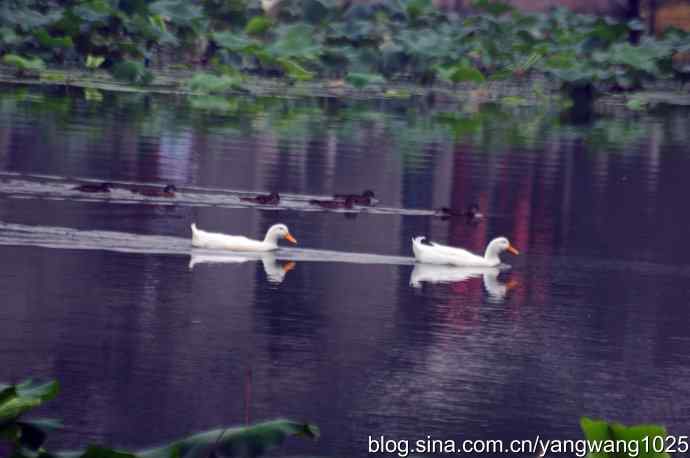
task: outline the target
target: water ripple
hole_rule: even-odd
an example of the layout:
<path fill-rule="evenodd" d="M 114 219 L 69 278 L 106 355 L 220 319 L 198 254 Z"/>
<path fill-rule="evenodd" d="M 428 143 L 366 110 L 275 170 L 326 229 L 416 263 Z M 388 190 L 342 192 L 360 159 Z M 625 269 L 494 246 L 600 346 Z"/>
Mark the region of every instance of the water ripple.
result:
<path fill-rule="evenodd" d="M 64 227 L 46 226 L 34 226 L 0 222 L 0 245 L 17 246 L 35 246 L 59 249 L 98 250 L 132 253 L 175 255 L 203 255 L 211 258 L 216 262 L 235 262 L 238 256 L 252 260 L 260 260 L 265 253 L 247 252 L 248 253 L 192 248 L 190 238 L 153 235 L 144 235 L 114 231 L 82 230 Z M 358 253 L 298 248 L 281 248 L 274 253 L 276 259 L 311 262 L 331 262 L 365 264 L 411 265 L 415 260 L 410 257 L 392 256 L 364 253 Z"/>

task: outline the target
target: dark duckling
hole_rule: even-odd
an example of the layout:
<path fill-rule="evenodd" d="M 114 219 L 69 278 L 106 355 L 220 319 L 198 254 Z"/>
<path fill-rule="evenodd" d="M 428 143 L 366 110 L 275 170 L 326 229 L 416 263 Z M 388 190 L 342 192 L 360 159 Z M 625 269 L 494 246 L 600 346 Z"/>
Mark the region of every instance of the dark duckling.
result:
<path fill-rule="evenodd" d="M 109 193 L 114 185 L 108 182 L 97 184 L 84 184 L 71 189 L 87 193 Z"/>
<path fill-rule="evenodd" d="M 280 201 L 280 197 L 278 193 L 273 193 L 266 195 L 260 195 L 253 197 L 241 197 L 240 200 L 247 202 L 257 203 L 263 205 L 277 205 Z"/>
<path fill-rule="evenodd" d="M 361 195 L 353 194 L 335 194 L 334 197 L 336 199 L 351 199 L 354 204 L 365 206 L 370 206 L 376 203 L 375 195 L 372 190 L 365 190 Z"/>
<path fill-rule="evenodd" d="M 309 203 L 313 205 L 316 205 L 322 208 L 329 209 L 353 209 L 354 200 L 352 197 L 348 197 L 344 200 L 310 200 Z"/>
<path fill-rule="evenodd" d="M 470 221 L 476 221 L 480 220 L 484 216 L 479 210 L 479 206 L 476 204 L 471 204 L 466 211 L 463 211 L 445 207 L 436 210 L 436 214 L 444 219 L 447 219 L 453 217 L 463 217 Z"/>
<path fill-rule="evenodd" d="M 146 196 L 151 197 L 165 197 L 170 198 L 175 197 L 175 192 L 176 194 L 177 189 L 174 185 L 168 184 L 162 189 L 152 189 L 148 188 L 144 189 L 136 189 L 132 190 L 132 192 Z"/>

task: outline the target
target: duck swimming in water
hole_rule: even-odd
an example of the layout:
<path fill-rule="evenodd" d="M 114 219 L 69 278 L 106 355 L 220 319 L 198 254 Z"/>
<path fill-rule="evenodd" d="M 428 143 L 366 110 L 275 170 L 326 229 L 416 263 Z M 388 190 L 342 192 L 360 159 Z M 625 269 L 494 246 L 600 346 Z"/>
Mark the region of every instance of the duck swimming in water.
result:
<path fill-rule="evenodd" d="M 74 190 L 87 193 L 109 193 L 114 185 L 109 182 L 105 182 L 98 184 L 85 184 L 71 188 Z"/>
<path fill-rule="evenodd" d="M 370 206 L 376 203 L 375 195 L 372 190 L 365 190 L 361 195 L 353 194 L 335 194 L 334 197 L 335 199 L 344 200 L 351 199 L 354 204 L 365 206 Z"/>
<path fill-rule="evenodd" d="M 454 217 L 463 217 L 470 221 L 477 221 L 483 218 L 484 216 L 480 211 L 478 204 L 475 203 L 468 206 L 467 210 L 463 211 L 451 208 L 445 207 L 436 210 L 436 215 L 440 216 L 442 219 L 446 219 Z"/>
<path fill-rule="evenodd" d="M 412 247 L 416 261 L 423 263 L 475 267 L 496 267 L 502 264 L 498 255 L 504 251 L 508 251 L 517 256 L 519 253 L 510 243 L 506 237 L 499 237 L 492 240 L 487 246 L 483 257 L 472 253 L 464 249 L 446 246 L 430 242 L 425 243 L 425 237 L 421 236 L 412 239 Z"/>
<path fill-rule="evenodd" d="M 353 209 L 354 200 L 351 196 L 343 200 L 310 200 L 309 203 L 326 209 Z"/>
<path fill-rule="evenodd" d="M 276 224 L 270 227 L 267 232 L 263 241 L 250 239 L 244 236 L 227 235 L 220 233 L 207 232 L 197 228 L 195 223 L 191 224 L 192 234 L 192 246 L 196 247 L 214 249 L 222 249 L 234 251 L 253 252 L 263 252 L 276 250 L 279 247 L 277 243 L 280 238 L 285 239 L 294 244 L 298 241 L 291 235 L 286 225 L 282 224 Z"/>
<path fill-rule="evenodd" d="M 273 193 L 265 195 L 259 195 L 252 197 L 241 197 L 240 200 L 242 201 L 255 203 L 263 205 L 277 205 L 280 201 L 280 197 L 278 193 Z"/>
<path fill-rule="evenodd" d="M 175 196 L 177 189 L 174 185 L 168 184 L 162 189 L 151 189 L 147 188 L 139 189 L 133 189 L 132 192 L 135 193 L 150 197 L 166 197 L 171 198 Z"/>

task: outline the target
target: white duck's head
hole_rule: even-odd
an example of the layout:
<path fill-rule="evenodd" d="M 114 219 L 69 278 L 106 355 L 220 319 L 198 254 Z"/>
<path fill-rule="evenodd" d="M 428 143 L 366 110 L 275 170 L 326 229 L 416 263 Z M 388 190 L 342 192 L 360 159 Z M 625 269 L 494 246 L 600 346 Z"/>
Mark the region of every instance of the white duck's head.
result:
<path fill-rule="evenodd" d="M 285 239 L 294 244 L 297 244 L 297 240 L 291 235 L 286 225 L 284 224 L 275 224 L 269 228 L 265 236 L 264 241 L 271 244 L 276 245 L 279 239 Z"/>
<path fill-rule="evenodd" d="M 488 244 L 484 254 L 484 258 L 488 261 L 493 264 L 500 264 L 499 254 L 504 251 L 508 251 L 514 255 L 518 255 L 519 251 L 512 246 L 507 238 L 503 237 L 499 237 L 494 239 Z"/>

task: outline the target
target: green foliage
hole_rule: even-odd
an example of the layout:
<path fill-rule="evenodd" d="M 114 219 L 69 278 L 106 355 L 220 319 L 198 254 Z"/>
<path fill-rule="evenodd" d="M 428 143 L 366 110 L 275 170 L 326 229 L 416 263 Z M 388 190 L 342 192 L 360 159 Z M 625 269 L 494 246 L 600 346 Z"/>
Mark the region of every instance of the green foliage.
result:
<path fill-rule="evenodd" d="M 583 417 L 580 422 L 581 428 L 587 441 L 624 441 L 628 443 L 635 441 L 637 453 L 629 448 L 628 453 L 622 454 L 607 453 L 603 451 L 596 453 L 590 453 L 588 458 L 630 458 L 634 457 L 647 458 L 670 458 L 669 453 L 659 453 L 654 451 L 653 443 L 655 438 L 666 438 L 667 434 L 665 427 L 654 425 L 647 425 L 625 426 L 621 424 L 591 419 Z"/>
<path fill-rule="evenodd" d="M 356 88 L 363 88 L 370 85 L 381 84 L 385 83 L 385 79 L 379 75 L 375 74 L 359 73 L 353 72 L 346 75 L 346 81 Z"/>
<path fill-rule="evenodd" d="M 301 11 L 301 19 L 308 23 L 313 24 L 326 23 L 337 18 L 339 12 L 338 7 L 338 0 L 302 0 Z"/>
<path fill-rule="evenodd" d="M 65 48 L 65 49 L 73 47 L 73 42 L 71 36 L 61 36 L 57 37 L 51 36 L 45 29 L 41 28 L 34 32 L 34 36 L 39 44 L 44 47 L 49 48 Z"/>
<path fill-rule="evenodd" d="M 258 456 L 279 445 L 288 437 L 292 436 L 318 439 L 320 432 L 316 426 L 287 420 L 274 420 L 247 427 L 219 429 L 198 434 L 172 443 L 165 446 L 138 452 L 135 457 L 142 458 L 167 458 L 173 456 L 178 456 L 188 458 L 206 458 L 212 453 L 218 456 L 232 457 L 237 456 Z"/>
<path fill-rule="evenodd" d="M 315 31 L 314 27 L 307 24 L 291 24 L 277 27 L 275 31 L 275 40 L 266 49 L 271 55 L 277 58 L 282 57 L 288 57 L 306 60 L 314 60 L 321 54 L 321 47 L 313 38 Z"/>
<path fill-rule="evenodd" d="M 84 97 L 87 101 L 94 102 L 101 102 L 103 99 L 103 95 L 101 91 L 97 89 L 93 88 L 84 88 Z"/>
<path fill-rule="evenodd" d="M 274 420 L 247 427 L 238 427 L 212 430 L 194 435 L 159 447 L 133 452 L 120 451 L 96 446 L 89 447 L 86 451 L 51 454 L 45 457 L 64 458 L 171 458 L 175 457 L 194 458 L 206 458 L 210 456 L 223 457 L 257 457 L 278 446 L 291 436 L 318 439 L 320 430 L 314 425 L 285 420 Z M 18 458 L 29 458 L 29 456 L 20 454 Z"/>
<path fill-rule="evenodd" d="M 234 33 L 229 31 L 213 33 L 212 37 L 219 46 L 230 53 L 251 60 L 245 60 L 244 64 L 245 68 L 258 70 L 277 69 L 289 78 L 302 81 L 312 79 L 315 73 L 305 66 L 316 63 L 322 50 L 319 44 L 315 42 L 312 36 L 314 32 L 313 26 L 306 24 L 292 24 L 275 27 L 272 32 L 274 38 L 272 42 L 267 45 L 243 32 Z"/>
<path fill-rule="evenodd" d="M 187 82 L 187 86 L 190 91 L 200 94 L 220 94 L 225 93 L 242 88 L 241 83 L 241 78 L 228 75 L 223 75 L 219 76 L 208 73 L 197 73 Z"/>
<path fill-rule="evenodd" d="M 154 77 L 153 73 L 141 62 L 126 60 L 116 63 L 112 68 L 112 73 L 115 78 L 122 81 L 137 85 L 148 85 L 153 81 Z"/>
<path fill-rule="evenodd" d="M 56 381 L 43 384 L 37 384 L 29 380 L 17 385 L 0 385 L 0 439 L 12 443 L 20 455 L 24 451 L 37 451 L 45 441 L 47 432 L 60 426 L 57 422 L 50 420 L 40 420 L 28 421 L 21 418 L 29 411 L 40 406 L 45 402 L 51 400 L 58 394 L 59 387 Z"/>
<path fill-rule="evenodd" d="M 191 108 L 201 111 L 220 114 L 233 113 L 237 111 L 238 107 L 236 99 L 215 95 L 199 95 L 197 96 L 190 96 L 189 101 Z"/>
<path fill-rule="evenodd" d="M 435 120 L 441 124 L 447 126 L 452 133 L 455 139 L 460 139 L 468 135 L 475 134 L 483 127 L 485 119 L 484 115 L 481 113 L 474 113 L 470 115 L 462 115 L 454 113 L 440 113 L 436 116 Z"/>
<path fill-rule="evenodd" d="M 90 54 L 86 57 L 85 65 L 87 68 L 93 70 L 98 68 L 105 62 L 105 58 L 101 56 L 94 56 Z"/>
<path fill-rule="evenodd" d="M 269 29 L 271 27 L 272 23 L 271 19 L 265 16 L 261 15 L 252 17 L 244 28 L 244 32 L 248 35 L 260 36 L 265 34 Z"/>
<path fill-rule="evenodd" d="M 501 1 L 495 0 L 473 0 L 473 6 L 478 9 L 487 13 L 493 16 L 499 16 L 506 13 L 513 11 L 513 7 L 506 3 Z"/>
<path fill-rule="evenodd" d="M 57 382 L 53 382 L 42 384 L 37 384 L 30 380 L 17 385 L 0 385 L 0 424 L 4 424 L 10 422 L 18 420 L 21 415 L 34 408 L 40 406 L 43 402 L 51 400 L 56 396 L 59 390 L 59 386 Z"/>
<path fill-rule="evenodd" d="M 296 61 L 289 58 L 277 58 L 277 61 L 283 70 L 286 76 L 294 80 L 303 81 L 307 81 L 313 79 L 314 73 L 307 70 Z"/>
<path fill-rule="evenodd" d="M 529 104 L 525 98 L 517 96 L 508 96 L 501 98 L 500 103 L 508 107 L 513 107 L 528 106 Z"/>
<path fill-rule="evenodd" d="M 626 107 L 633 111 L 645 111 L 649 106 L 649 101 L 643 97 L 639 96 L 633 96 L 626 100 Z"/>
<path fill-rule="evenodd" d="M 39 442 L 30 443 L 25 439 L 21 443 L 21 435 L 27 435 L 28 428 L 24 425 L 15 430 L 5 426 L 2 431 L 8 432 L 14 430 L 7 436 L 3 436 L 4 439 L 14 442 L 16 446 L 13 458 L 32 458 L 37 456 L 41 458 L 165 458 L 182 457 L 186 458 L 231 457 L 258 457 L 282 444 L 289 437 L 300 437 L 317 440 L 320 434 L 318 427 L 309 424 L 280 419 L 257 424 L 252 426 L 223 428 L 200 433 L 159 447 L 133 452 L 112 449 L 99 446 L 89 446 L 85 451 L 50 453 L 40 448 L 45 440 L 45 432 L 39 428 L 46 425 L 32 426 L 34 430 L 43 433 Z M 12 436 L 18 434 L 19 438 Z"/>
<path fill-rule="evenodd" d="M 21 56 L 13 54 L 7 54 L 2 57 L 2 62 L 7 65 L 14 67 L 19 74 L 38 73 L 45 69 L 45 64 L 43 60 L 38 57 L 32 58 L 25 58 Z"/>
<path fill-rule="evenodd" d="M 18 0 L 1 3 L 0 8 L 0 35 L 13 53 L 33 54 L 48 60 L 53 59 L 59 62 L 70 61 L 74 63 L 84 62 L 87 54 L 96 54 L 104 57 L 106 65 L 111 66 L 123 59 L 140 59 L 149 55 L 153 46 L 182 46 L 192 37 L 198 37 L 205 32 L 207 22 L 203 8 L 185 0 L 171 0 L 120 2 L 108 0 Z"/>
<path fill-rule="evenodd" d="M 347 75 L 377 75 L 386 79 L 405 79 L 427 84 L 437 79 L 453 84 L 463 82 L 476 84 L 524 76 L 532 72 L 540 72 L 565 87 L 591 85 L 598 91 L 639 88 L 648 81 L 664 78 L 690 79 L 690 68 L 674 66 L 673 54 L 690 51 L 690 34 L 675 30 L 658 39 L 646 35 L 637 46 L 627 43 L 628 34 L 645 28 L 639 20 L 627 21 L 576 14 L 562 7 L 545 13 L 524 13 L 499 0 L 474 0 L 468 13 L 463 16 L 438 10 L 431 0 L 402 0 L 386 2 L 343 2 L 336 0 L 293 0 L 282 2 L 274 15 L 266 16 L 256 0 L 161 0 L 151 1 L 79 0 L 16 0 L 0 3 L 0 39 L 10 55 L 37 57 L 52 64 L 72 63 L 93 69 L 102 66 L 126 80 L 144 85 L 152 76 L 131 62 L 147 62 L 164 49 L 180 57 L 178 64 L 191 64 L 207 59 L 217 65 L 266 76 L 282 76 L 296 81 L 317 78 L 341 78 Z M 104 59 L 98 66 L 89 54 Z M 353 76 L 354 86 L 362 79 Z"/>
<path fill-rule="evenodd" d="M 454 83 L 469 82 L 481 83 L 485 81 L 484 75 L 477 69 L 467 63 L 462 62 L 448 67 L 439 67 L 438 70 L 441 78 Z"/>
<path fill-rule="evenodd" d="M 211 36 L 214 41 L 221 47 L 236 53 L 251 53 L 254 48 L 262 45 L 260 41 L 256 41 L 242 34 L 236 33 L 229 31 L 222 32 L 214 32 Z"/>
<path fill-rule="evenodd" d="M 430 13 L 433 7 L 431 0 L 407 0 L 403 1 L 403 5 L 408 18 L 412 22 L 417 22 L 426 15 Z"/>
<path fill-rule="evenodd" d="M 202 7 L 196 5 L 192 2 L 183 0 L 158 0 L 149 5 L 147 14 L 165 18 L 166 22 L 169 22 L 179 28 L 187 27 L 197 32 L 202 30 L 204 26 L 204 15 Z"/>
<path fill-rule="evenodd" d="M 8 1 L 0 3 L 0 24 L 4 27 L 16 29 L 17 32 L 31 33 L 33 31 L 50 25 L 61 19 L 64 13 L 64 9 L 54 2 L 47 2 L 51 7 L 45 8 L 44 2 L 37 0 L 24 0 L 22 1 Z"/>
<path fill-rule="evenodd" d="M 29 381 L 16 385 L 0 385 L 0 440 L 9 443 L 13 449 L 12 458 L 165 458 L 182 457 L 186 458 L 231 457 L 257 457 L 278 446 L 291 436 L 318 439 L 320 433 L 318 427 L 310 424 L 281 419 L 244 427 L 223 428 L 200 433 L 162 446 L 135 452 L 120 451 L 98 446 L 90 446 L 85 451 L 56 453 L 49 452 L 43 448 L 48 433 L 60 427 L 60 424 L 52 420 L 41 420 L 27 421 L 21 418 L 27 412 L 54 398 L 58 392 L 58 382 L 38 384 Z"/>

